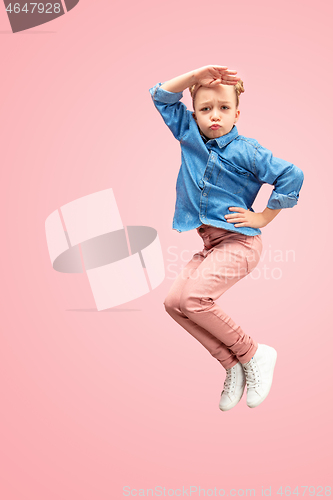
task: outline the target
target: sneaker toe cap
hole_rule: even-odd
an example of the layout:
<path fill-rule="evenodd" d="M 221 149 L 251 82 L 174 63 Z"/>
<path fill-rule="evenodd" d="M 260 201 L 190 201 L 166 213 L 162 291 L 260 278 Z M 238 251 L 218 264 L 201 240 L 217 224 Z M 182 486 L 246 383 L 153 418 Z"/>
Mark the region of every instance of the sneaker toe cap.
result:
<path fill-rule="evenodd" d="M 222 411 L 226 411 L 234 406 L 234 398 L 231 398 L 229 395 L 222 392 L 219 407 Z"/>

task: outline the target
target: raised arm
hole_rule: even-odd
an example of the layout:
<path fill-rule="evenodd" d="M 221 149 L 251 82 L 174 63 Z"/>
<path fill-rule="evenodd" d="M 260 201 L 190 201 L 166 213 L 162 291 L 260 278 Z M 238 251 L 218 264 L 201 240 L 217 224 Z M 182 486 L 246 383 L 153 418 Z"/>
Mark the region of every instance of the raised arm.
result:
<path fill-rule="evenodd" d="M 239 79 L 235 74 L 236 70 L 228 70 L 226 66 L 205 66 L 172 79 L 162 84 L 160 83 L 151 88 L 150 92 L 155 106 L 161 115 L 165 123 L 169 128 L 177 140 L 181 141 L 189 129 L 192 118 L 192 114 L 180 100 L 185 89 L 195 84 L 206 86 L 214 86 L 222 83 L 224 84 L 235 85 Z"/>
<path fill-rule="evenodd" d="M 230 70 L 225 66 L 215 66 L 209 65 L 189 72 L 174 78 L 164 83 L 161 88 L 170 92 L 178 93 L 193 85 L 197 84 L 208 87 L 220 84 L 229 85 L 235 85 L 240 78 L 235 76 L 237 72 L 236 70 Z"/>

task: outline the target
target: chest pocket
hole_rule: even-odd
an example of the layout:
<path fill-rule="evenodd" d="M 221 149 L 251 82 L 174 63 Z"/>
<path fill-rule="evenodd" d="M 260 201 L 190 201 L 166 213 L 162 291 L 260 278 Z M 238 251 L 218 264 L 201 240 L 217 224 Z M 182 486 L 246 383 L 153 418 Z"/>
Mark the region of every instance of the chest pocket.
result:
<path fill-rule="evenodd" d="M 249 183 L 251 173 L 249 171 L 241 167 L 235 165 L 228 162 L 223 159 L 219 161 L 219 168 L 216 185 L 233 194 L 241 195 Z"/>

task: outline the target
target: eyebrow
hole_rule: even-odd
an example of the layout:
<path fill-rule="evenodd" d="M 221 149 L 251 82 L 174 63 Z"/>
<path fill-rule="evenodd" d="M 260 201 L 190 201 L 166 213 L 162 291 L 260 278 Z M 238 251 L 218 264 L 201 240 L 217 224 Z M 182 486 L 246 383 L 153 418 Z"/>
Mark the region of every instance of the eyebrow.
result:
<path fill-rule="evenodd" d="M 219 104 L 231 104 L 231 102 L 227 101 L 218 101 Z M 207 104 L 211 104 L 211 101 L 207 101 L 207 102 L 200 103 L 200 106 L 207 105 Z"/>

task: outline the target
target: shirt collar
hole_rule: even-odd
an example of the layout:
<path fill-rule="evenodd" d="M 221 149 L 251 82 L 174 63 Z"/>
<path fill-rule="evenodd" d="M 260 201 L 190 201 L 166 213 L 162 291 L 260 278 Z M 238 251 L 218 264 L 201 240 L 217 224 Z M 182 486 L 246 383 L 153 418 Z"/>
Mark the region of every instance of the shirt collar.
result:
<path fill-rule="evenodd" d="M 238 132 L 237 127 L 234 125 L 230 132 L 227 134 L 215 139 L 209 139 L 201 133 L 201 135 L 203 139 L 206 144 L 211 143 L 211 144 L 215 141 L 219 148 L 222 148 L 231 142 L 239 135 Z"/>

